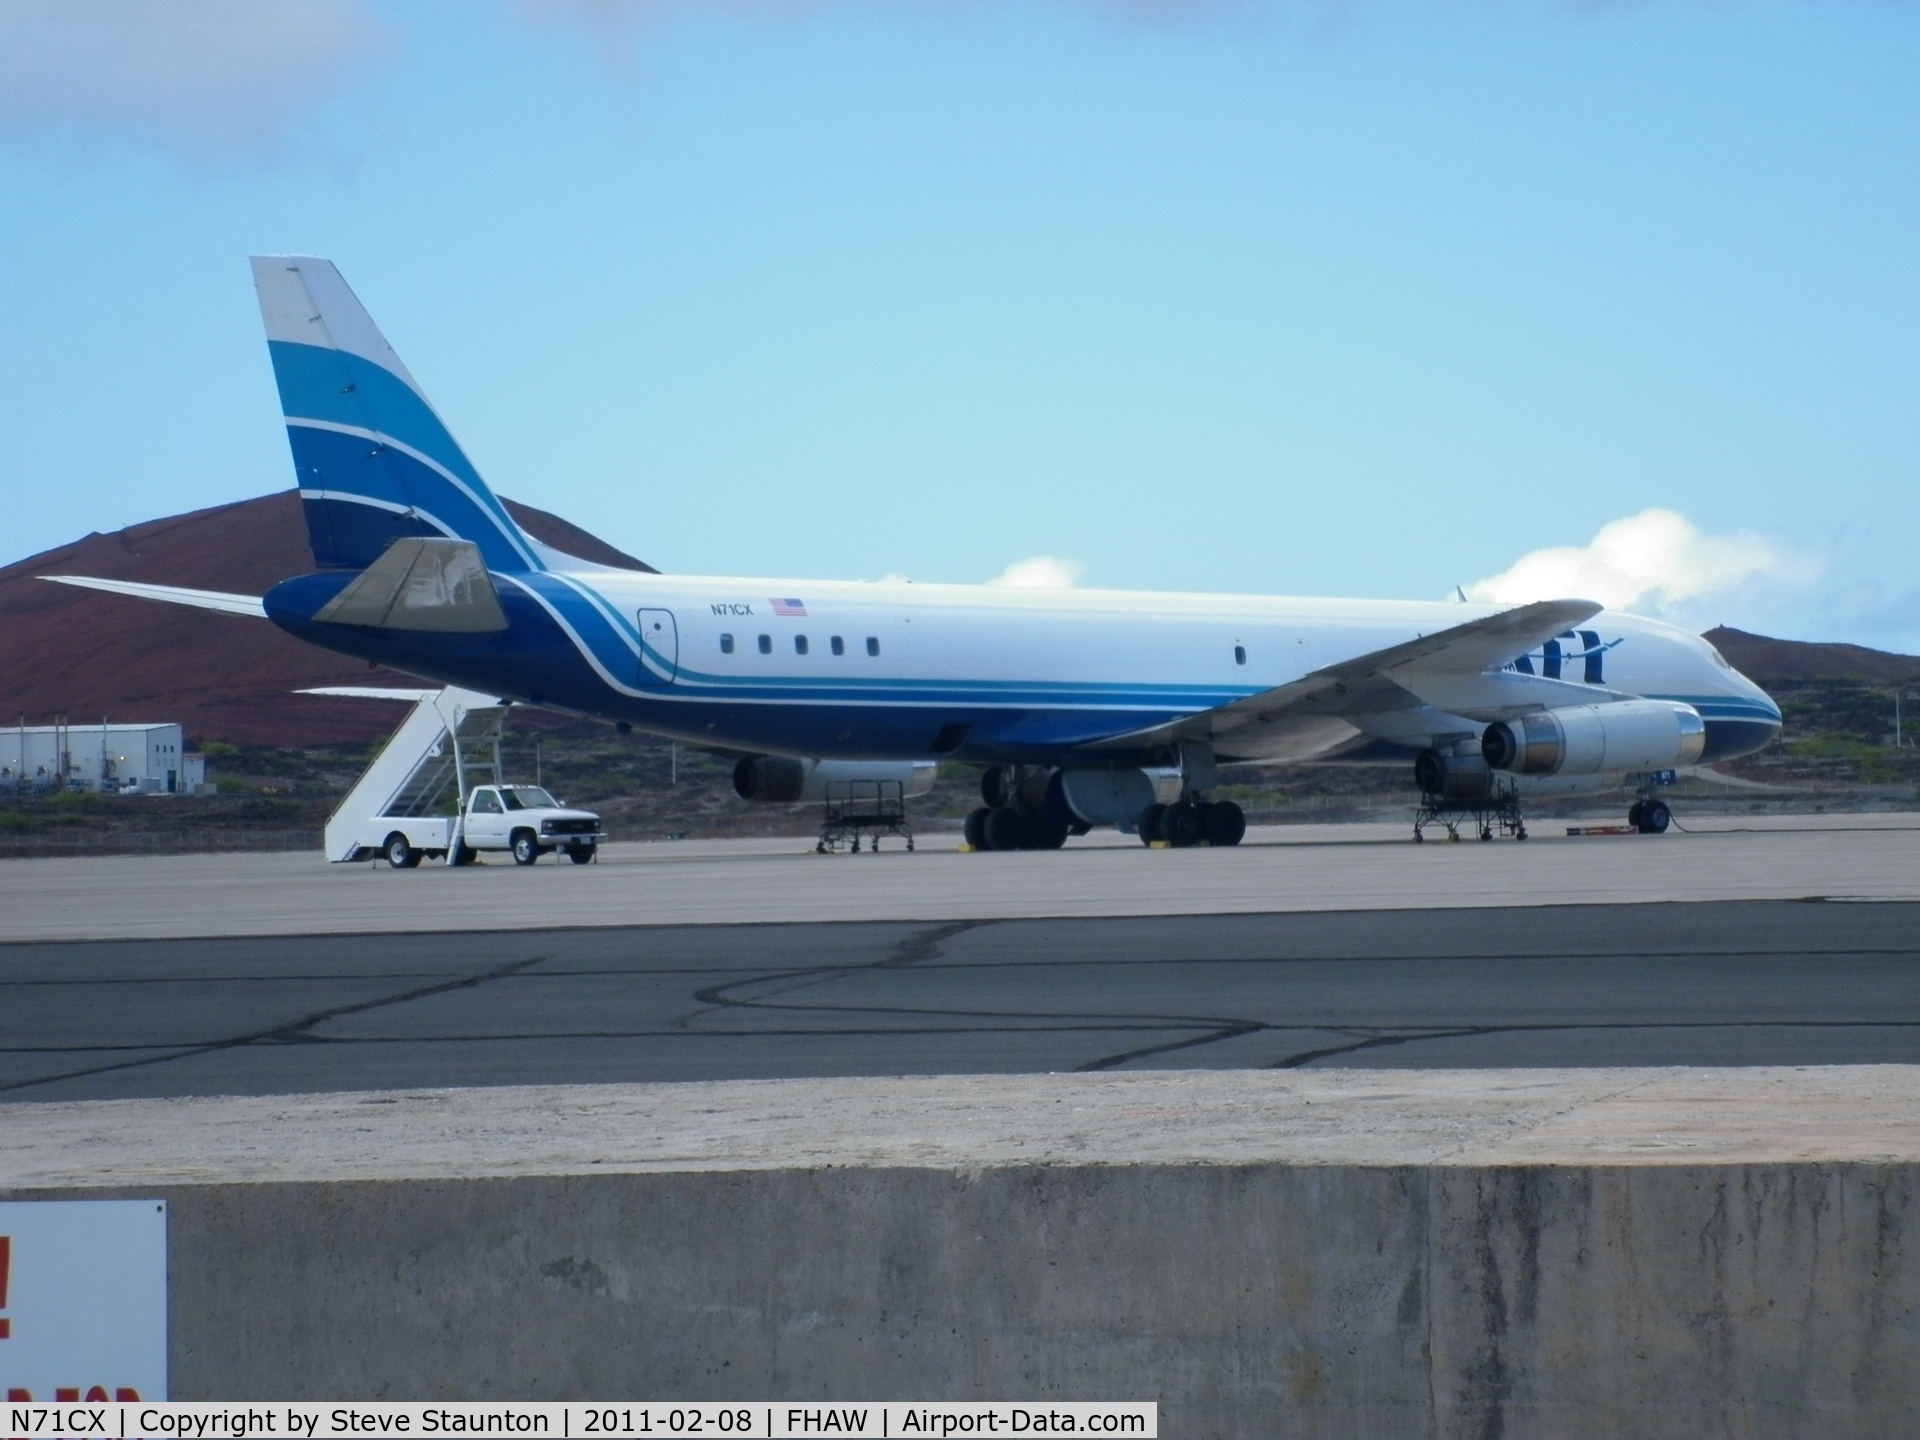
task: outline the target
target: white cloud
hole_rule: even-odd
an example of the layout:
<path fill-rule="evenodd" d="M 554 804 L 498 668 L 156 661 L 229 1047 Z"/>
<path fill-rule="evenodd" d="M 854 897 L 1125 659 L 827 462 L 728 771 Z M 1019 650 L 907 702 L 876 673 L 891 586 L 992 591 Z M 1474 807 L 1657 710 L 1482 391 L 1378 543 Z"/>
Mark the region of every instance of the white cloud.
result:
<path fill-rule="evenodd" d="M 1019 560 L 1009 564 L 1001 574 L 989 581 L 990 585 L 1024 588 L 1070 588 L 1074 586 L 1085 568 L 1078 562 L 1049 555 L 1041 555 Z"/>
<path fill-rule="evenodd" d="M 269 158 L 284 146 L 291 122 L 331 96 L 365 64 L 383 57 L 390 35 L 360 0 L 4 0 L 0 0 L 0 133 L 130 141 L 200 165 Z"/>
<path fill-rule="evenodd" d="M 1540 599 L 1579 598 L 1595 600 L 1611 608 L 1641 608 L 1661 612 L 1684 607 L 1687 602 L 1731 591 L 1749 581 L 1770 577 L 1786 578 L 1800 568 L 1769 540 L 1749 532 L 1707 536 L 1678 512 L 1657 508 L 1607 523 L 1587 545 L 1540 549 L 1523 556 L 1506 571 L 1464 587 L 1470 600 L 1514 605 Z"/>

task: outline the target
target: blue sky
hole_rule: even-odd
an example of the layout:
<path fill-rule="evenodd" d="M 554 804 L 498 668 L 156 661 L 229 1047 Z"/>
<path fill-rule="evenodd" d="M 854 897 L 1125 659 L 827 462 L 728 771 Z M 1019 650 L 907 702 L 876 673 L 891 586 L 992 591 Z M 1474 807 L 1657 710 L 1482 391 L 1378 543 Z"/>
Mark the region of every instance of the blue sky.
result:
<path fill-rule="evenodd" d="M 1266 3 L 1087 0 L 384 4 L 369 0 L 0 0 L 1 561 L 134 521 L 286 487 L 291 476 L 244 260 L 249 251 L 319 252 L 336 260 L 489 480 L 672 571 L 981 581 L 1041 555 L 1085 585 L 1420 597 L 1560 587 L 1707 625 L 1920 651 L 1920 6 L 1884 0 L 1784 3 Z"/>

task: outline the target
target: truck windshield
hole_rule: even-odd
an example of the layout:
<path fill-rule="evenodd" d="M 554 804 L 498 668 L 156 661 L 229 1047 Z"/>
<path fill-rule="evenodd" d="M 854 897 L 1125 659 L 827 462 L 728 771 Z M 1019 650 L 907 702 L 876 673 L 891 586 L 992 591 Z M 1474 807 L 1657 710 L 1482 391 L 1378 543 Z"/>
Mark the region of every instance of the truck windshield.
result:
<path fill-rule="evenodd" d="M 553 808 L 559 808 L 551 796 L 542 788 L 531 786 L 503 787 L 500 793 L 508 811 Z"/>

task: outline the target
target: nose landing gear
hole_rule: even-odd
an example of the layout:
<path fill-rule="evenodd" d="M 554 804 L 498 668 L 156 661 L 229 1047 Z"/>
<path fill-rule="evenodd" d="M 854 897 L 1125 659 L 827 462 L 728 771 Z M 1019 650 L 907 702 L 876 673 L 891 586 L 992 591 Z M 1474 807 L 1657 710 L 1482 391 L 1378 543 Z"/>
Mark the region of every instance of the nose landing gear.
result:
<path fill-rule="evenodd" d="M 1671 810 L 1663 800 L 1642 797 L 1636 800 L 1629 808 L 1626 820 L 1642 834 L 1664 834 L 1672 822 Z"/>

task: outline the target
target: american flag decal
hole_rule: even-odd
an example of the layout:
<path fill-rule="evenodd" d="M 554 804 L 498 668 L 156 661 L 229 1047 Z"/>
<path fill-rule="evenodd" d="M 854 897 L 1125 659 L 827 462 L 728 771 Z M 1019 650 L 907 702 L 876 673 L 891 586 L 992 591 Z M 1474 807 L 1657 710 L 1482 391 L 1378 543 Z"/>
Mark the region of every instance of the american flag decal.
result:
<path fill-rule="evenodd" d="M 806 609 L 801 599 L 789 598 L 785 599 L 773 598 L 769 601 L 776 616 L 804 618 L 808 615 Z"/>

